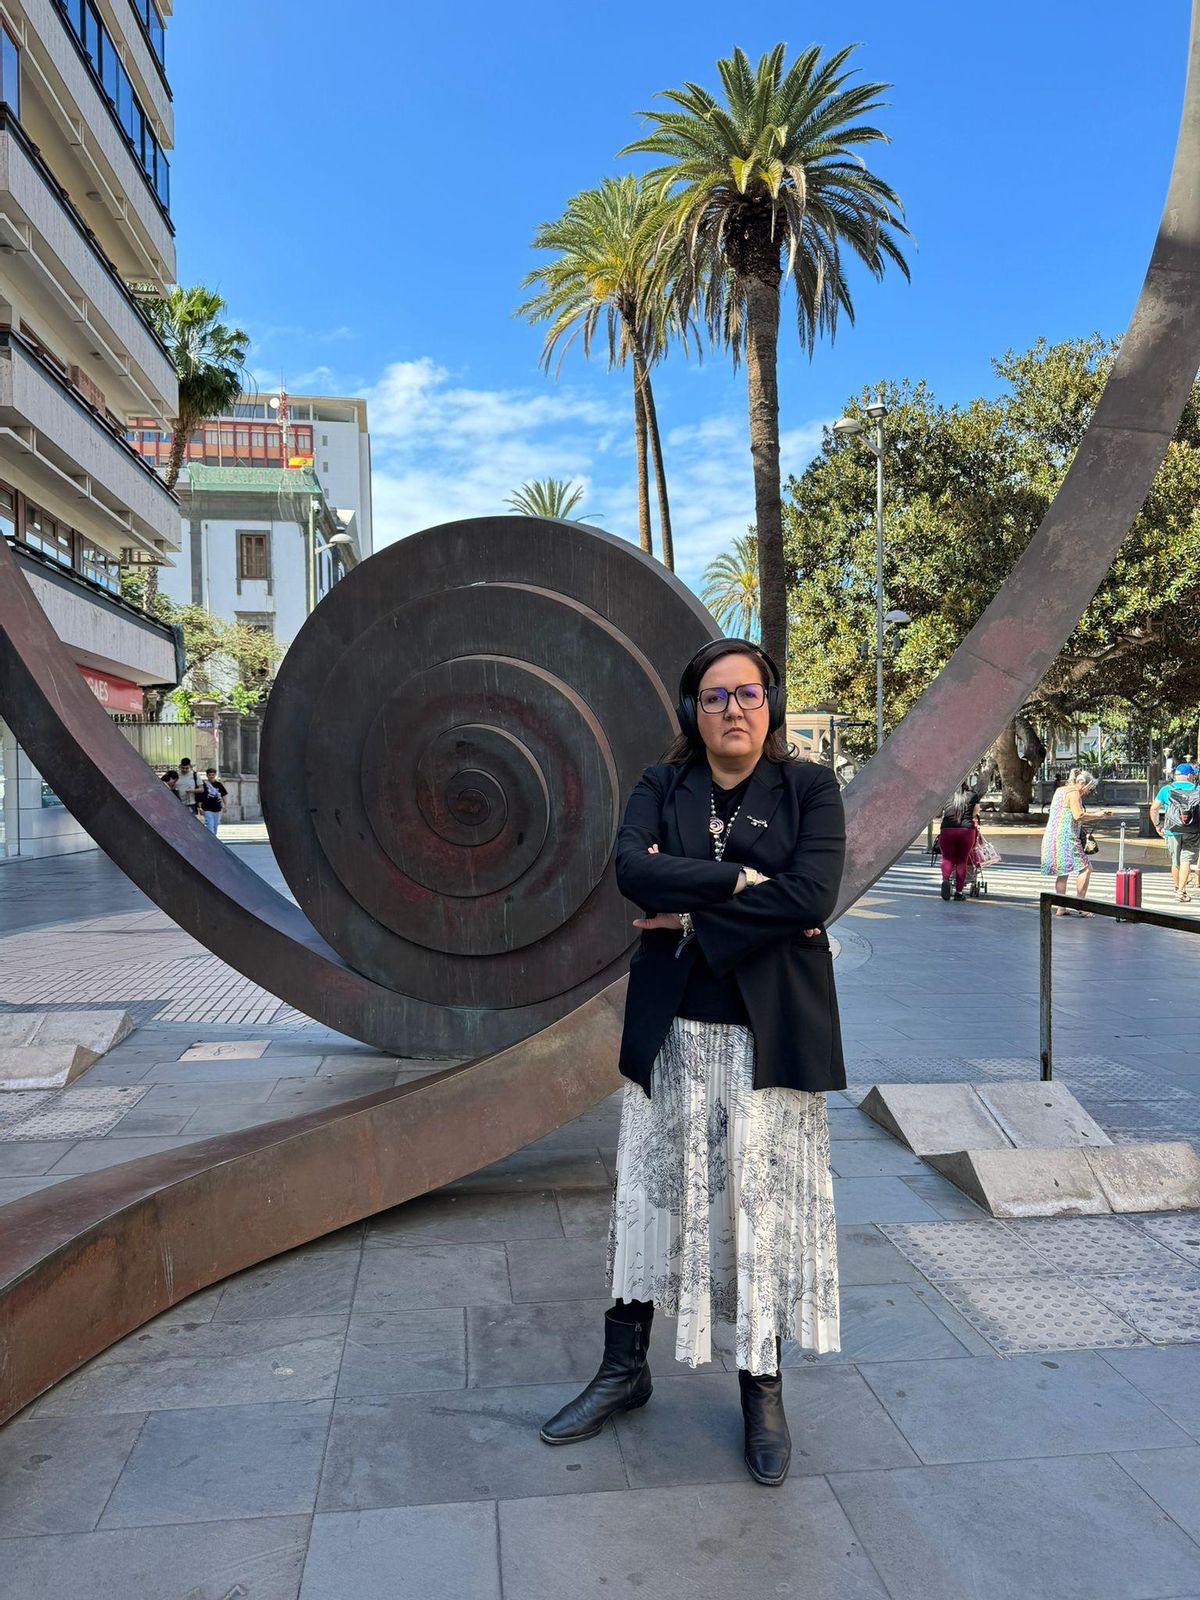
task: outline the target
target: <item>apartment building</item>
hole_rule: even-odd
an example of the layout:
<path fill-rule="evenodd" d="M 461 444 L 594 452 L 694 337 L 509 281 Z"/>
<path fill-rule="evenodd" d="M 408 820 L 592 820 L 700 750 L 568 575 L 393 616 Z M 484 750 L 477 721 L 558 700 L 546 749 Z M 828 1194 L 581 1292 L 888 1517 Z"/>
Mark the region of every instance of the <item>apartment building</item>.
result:
<path fill-rule="evenodd" d="M 171 96 L 164 60 L 169 0 L 0 0 L 0 529 L 29 583 L 94 691 L 110 710 L 138 710 L 145 687 L 175 684 L 179 669 L 173 632 L 119 598 L 120 560 L 170 558 L 180 545 L 180 506 L 153 468 L 124 438 L 133 418 L 148 418 L 164 428 L 177 402 L 173 363 L 144 318 L 130 284 L 162 289 L 175 277 L 175 245 L 170 213 Z M 0 722 L 0 856 L 45 854 L 88 847 L 91 842 L 53 795 Z"/>
<path fill-rule="evenodd" d="M 364 558 L 373 551 L 370 442 L 366 400 L 359 398 L 276 393 L 244 393 L 228 415 L 213 419 L 190 438 L 184 462 L 210 468 L 311 469 L 318 477 L 328 503 L 354 513 L 359 551 Z M 128 436 L 135 449 L 161 469 L 166 467 L 171 449 L 171 433 L 146 420 L 134 424 Z"/>

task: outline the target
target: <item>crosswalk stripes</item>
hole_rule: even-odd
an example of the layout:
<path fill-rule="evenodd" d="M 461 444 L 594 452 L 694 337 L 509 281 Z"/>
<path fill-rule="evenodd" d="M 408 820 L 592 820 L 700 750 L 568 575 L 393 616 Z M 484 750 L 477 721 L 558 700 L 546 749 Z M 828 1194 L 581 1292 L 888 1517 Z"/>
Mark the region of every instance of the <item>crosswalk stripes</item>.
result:
<path fill-rule="evenodd" d="M 1043 877 L 1035 859 L 1005 861 L 984 871 L 988 889 L 984 905 L 989 901 L 1035 905 L 1040 895 L 1053 887 L 1053 880 Z M 930 866 L 928 853 L 909 853 L 894 865 L 873 887 L 874 905 L 881 894 L 937 896 L 941 881 L 939 865 Z M 1150 868 L 1142 872 L 1142 909 L 1200 918 L 1200 891 L 1194 890 L 1190 903 L 1179 904 L 1166 869 Z M 1094 869 L 1087 897 L 1115 904 L 1115 863 L 1093 861 Z M 1003 855 L 1002 840 L 996 845 Z"/>

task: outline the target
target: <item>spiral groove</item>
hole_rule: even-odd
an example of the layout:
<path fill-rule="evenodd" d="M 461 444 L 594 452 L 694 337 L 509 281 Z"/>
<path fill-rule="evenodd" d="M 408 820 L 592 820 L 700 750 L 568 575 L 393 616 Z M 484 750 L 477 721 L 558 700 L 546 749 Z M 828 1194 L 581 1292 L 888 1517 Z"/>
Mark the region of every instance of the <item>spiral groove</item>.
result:
<path fill-rule="evenodd" d="M 622 803 L 644 766 L 658 757 L 675 731 L 673 704 L 679 665 L 715 631 L 711 619 L 683 586 L 625 542 L 575 525 L 514 517 L 448 524 L 391 545 L 337 585 L 322 601 L 288 652 L 272 692 L 263 733 L 262 792 L 272 847 L 301 909 L 349 966 L 419 1006 L 421 1042 L 453 1052 L 533 1031 L 572 1009 L 622 971 L 635 934 L 609 865 Z"/>

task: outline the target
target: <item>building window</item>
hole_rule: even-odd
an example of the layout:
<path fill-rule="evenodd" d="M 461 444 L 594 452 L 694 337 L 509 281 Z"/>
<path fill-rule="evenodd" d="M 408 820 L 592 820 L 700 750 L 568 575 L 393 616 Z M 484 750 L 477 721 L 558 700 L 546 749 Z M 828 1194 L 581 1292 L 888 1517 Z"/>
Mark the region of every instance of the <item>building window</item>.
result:
<path fill-rule="evenodd" d="M 275 631 L 275 618 L 273 613 L 251 612 L 245 612 L 237 611 L 234 616 L 237 622 L 254 631 L 258 631 L 273 636 Z"/>
<path fill-rule="evenodd" d="M 14 38 L 2 24 L 0 24 L 0 98 L 10 106 L 18 118 L 20 117 L 20 50 Z"/>
<path fill-rule="evenodd" d="M 114 594 L 119 593 L 119 561 L 104 550 L 90 543 L 81 540 L 77 568 L 83 576 Z"/>
<path fill-rule="evenodd" d="M 268 536 L 264 534 L 243 532 L 238 534 L 238 580 L 265 580 L 268 576 Z"/>
<path fill-rule="evenodd" d="M 15 539 L 17 535 L 16 508 L 16 493 L 8 486 L 0 485 L 0 533 L 5 538 L 11 540 Z"/>

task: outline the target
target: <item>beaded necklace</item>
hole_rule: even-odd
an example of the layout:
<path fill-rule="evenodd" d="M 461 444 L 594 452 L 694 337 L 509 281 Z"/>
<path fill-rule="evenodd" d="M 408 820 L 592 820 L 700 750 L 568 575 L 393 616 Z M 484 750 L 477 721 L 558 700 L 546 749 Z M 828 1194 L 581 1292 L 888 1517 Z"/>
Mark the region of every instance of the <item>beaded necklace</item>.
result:
<path fill-rule="evenodd" d="M 715 859 L 722 862 L 728 837 L 728 833 L 736 821 L 741 809 L 740 803 L 731 816 L 728 825 L 716 814 L 715 793 L 710 791 L 710 815 L 709 830 L 713 840 L 713 848 Z"/>

